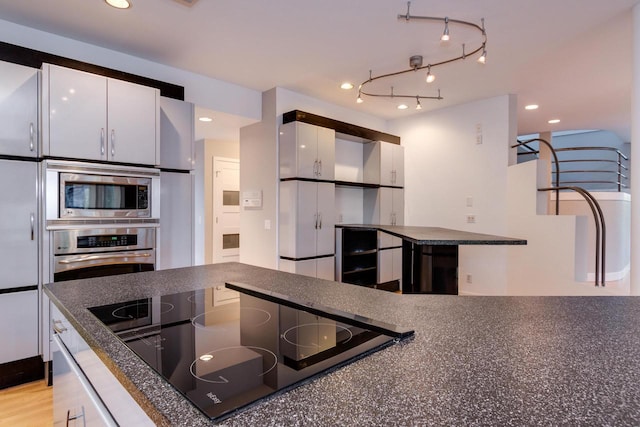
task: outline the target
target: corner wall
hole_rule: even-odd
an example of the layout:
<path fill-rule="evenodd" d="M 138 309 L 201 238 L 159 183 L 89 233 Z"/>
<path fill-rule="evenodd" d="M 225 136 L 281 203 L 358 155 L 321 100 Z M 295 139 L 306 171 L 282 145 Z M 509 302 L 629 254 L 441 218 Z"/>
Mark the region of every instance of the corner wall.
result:
<path fill-rule="evenodd" d="M 401 137 L 401 143 L 405 148 L 405 224 L 420 226 L 434 226 L 507 236 L 507 168 L 514 160 L 509 146 L 516 141 L 516 98 L 512 95 L 506 95 L 416 115 L 390 122 L 389 131 Z M 459 254 L 459 294 L 505 294 L 507 284 L 507 248 L 503 246 L 461 246 Z M 475 223 L 467 223 L 467 215 L 475 215 Z"/>

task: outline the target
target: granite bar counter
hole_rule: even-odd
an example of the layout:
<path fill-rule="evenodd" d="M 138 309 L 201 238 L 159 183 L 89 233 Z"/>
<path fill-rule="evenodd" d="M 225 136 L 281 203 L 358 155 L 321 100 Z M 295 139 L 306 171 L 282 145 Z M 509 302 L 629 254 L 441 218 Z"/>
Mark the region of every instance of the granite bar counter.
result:
<path fill-rule="evenodd" d="M 349 229 L 372 230 L 383 232 L 402 239 L 402 293 L 451 294 L 458 295 L 458 265 L 459 253 L 458 246 L 463 245 L 526 245 L 527 241 L 522 239 L 478 233 L 437 227 L 346 224 L 338 224 L 337 228 Z"/>
<path fill-rule="evenodd" d="M 45 292 L 110 370 L 130 392 L 143 409 L 159 424 L 188 426 L 211 425 L 210 421 L 142 361 L 88 311 L 88 307 L 223 285 L 227 281 L 244 283 L 298 299 L 415 329 L 415 338 L 386 348 L 290 391 L 276 395 L 223 422 L 227 426 L 303 425 L 324 426 L 347 425 L 371 426 L 474 425 L 640 425 L 640 299 L 631 297 L 467 297 L 444 295 L 401 295 L 234 263 L 186 268 L 47 284 Z"/>

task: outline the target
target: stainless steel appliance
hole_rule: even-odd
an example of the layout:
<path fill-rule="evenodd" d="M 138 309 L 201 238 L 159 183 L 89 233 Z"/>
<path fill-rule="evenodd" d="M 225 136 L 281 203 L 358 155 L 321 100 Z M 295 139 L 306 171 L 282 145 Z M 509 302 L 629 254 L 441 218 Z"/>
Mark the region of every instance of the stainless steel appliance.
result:
<path fill-rule="evenodd" d="M 45 212 L 48 226 L 65 223 L 65 220 L 120 219 L 138 220 L 159 218 L 160 170 L 152 168 L 116 166 L 104 164 L 48 160 L 45 163 L 45 181 L 46 201 Z"/>
<path fill-rule="evenodd" d="M 155 228 L 147 227 L 125 227 L 121 228 L 97 228 L 52 230 L 53 252 L 53 282 L 135 272 L 155 270 L 156 257 L 155 248 Z"/>

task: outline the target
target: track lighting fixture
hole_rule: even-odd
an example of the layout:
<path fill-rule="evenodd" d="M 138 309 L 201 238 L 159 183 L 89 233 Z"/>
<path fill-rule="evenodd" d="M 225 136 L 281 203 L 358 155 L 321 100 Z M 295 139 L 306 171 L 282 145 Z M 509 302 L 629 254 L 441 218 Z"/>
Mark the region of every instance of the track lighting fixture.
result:
<path fill-rule="evenodd" d="M 444 31 L 441 37 L 441 41 L 445 42 L 450 40 L 449 27 L 448 25 L 449 21 L 448 17 L 445 17 L 444 20 L 445 24 Z"/>
<path fill-rule="evenodd" d="M 359 85 L 357 103 L 363 103 L 363 96 L 394 98 L 415 98 L 417 103 L 416 109 L 422 109 L 420 99 L 430 99 L 439 100 L 443 99 L 438 88 L 438 95 L 418 95 L 395 94 L 392 86 L 390 93 L 383 93 L 370 91 L 366 91 L 365 88 L 372 83 L 378 80 L 392 78 L 407 73 L 427 69 L 427 73 L 425 79 L 427 83 L 431 83 L 435 80 L 435 76 L 430 69 L 466 59 L 469 56 L 473 56 L 479 53 L 482 55 L 476 60 L 484 65 L 486 62 L 486 52 L 487 36 L 484 23 L 484 18 L 481 19 L 481 25 L 466 21 L 441 17 L 419 16 L 410 14 L 410 8 L 411 2 L 407 1 L 407 14 L 398 14 L 396 19 L 401 19 L 407 22 L 413 20 L 444 23 L 444 30 L 441 37 L 442 41 L 450 41 L 450 30 L 449 25 L 456 26 L 464 26 L 473 30 L 477 31 L 479 40 L 477 46 L 468 52 L 465 44 L 461 44 L 461 54 L 458 56 L 454 56 L 439 62 L 423 65 L 423 58 L 420 54 L 409 57 L 409 68 L 376 76 L 373 76 L 371 69 L 369 72 L 369 78 Z"/>

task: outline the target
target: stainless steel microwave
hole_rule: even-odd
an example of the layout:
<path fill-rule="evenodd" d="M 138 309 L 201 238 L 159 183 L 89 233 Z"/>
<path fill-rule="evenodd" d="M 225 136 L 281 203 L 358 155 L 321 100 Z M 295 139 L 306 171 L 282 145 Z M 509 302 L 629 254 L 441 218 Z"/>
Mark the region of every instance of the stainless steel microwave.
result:
<path fill-rule="evenodd" d="M 160 171 L 156 169 L 76 162 L 47 161 L 45 182 L 46 190 L 46 220 L 67 219 L 132 218 L 153 218 L 158 216 L 159 210 L 159 188 Z"/>

